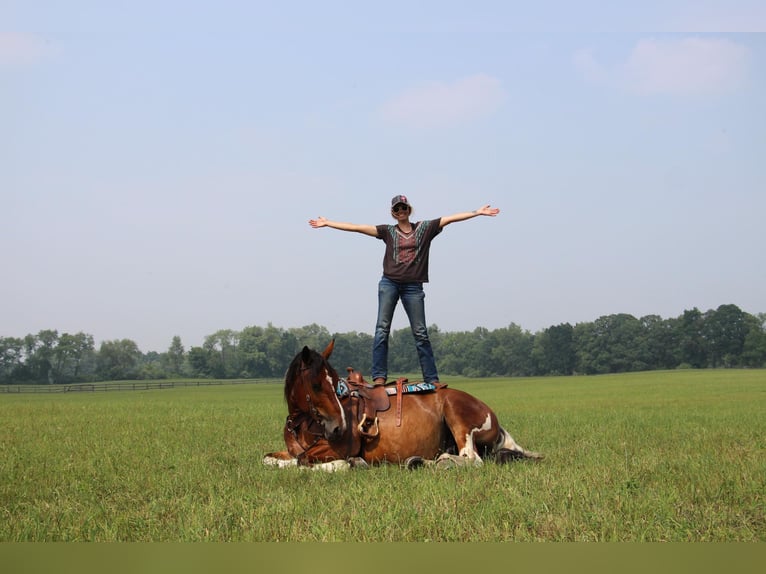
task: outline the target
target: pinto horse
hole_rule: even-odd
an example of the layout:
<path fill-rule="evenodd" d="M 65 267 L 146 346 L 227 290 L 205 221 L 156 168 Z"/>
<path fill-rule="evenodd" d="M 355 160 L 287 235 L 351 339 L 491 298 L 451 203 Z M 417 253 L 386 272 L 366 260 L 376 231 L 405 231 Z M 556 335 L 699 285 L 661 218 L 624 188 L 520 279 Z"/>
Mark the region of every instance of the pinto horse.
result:
<path fill-rule="evenodd" d="M 263 463 L 277 466 L 318 466 L 326 470 L 391 463 L 398 463 L 410 468 L 434 463 L 438 466 L 479 465 L 487 457 L 501 464 L 517 458 L 541 459 L 540 454 L 523 449 L 499 423 L 495 413 L 482 401 L 465 392 L 443 386 L 426 393 L 398 394 L 396 408 L 385 408 L 375 413 L 374 426 L 364 425 L 366 416 L 359 422 L 360 414 L 349 396 L 339 397 L 338 386 L 342 381 L 328 360 L 334 348 L 333 340 L 322 353 L 305 347 L 295 357 L 289 366 L 285 378 L 284 396 L 288 407 L 288 414 L 283 433 L 287 450 L 265 454 Z"/>

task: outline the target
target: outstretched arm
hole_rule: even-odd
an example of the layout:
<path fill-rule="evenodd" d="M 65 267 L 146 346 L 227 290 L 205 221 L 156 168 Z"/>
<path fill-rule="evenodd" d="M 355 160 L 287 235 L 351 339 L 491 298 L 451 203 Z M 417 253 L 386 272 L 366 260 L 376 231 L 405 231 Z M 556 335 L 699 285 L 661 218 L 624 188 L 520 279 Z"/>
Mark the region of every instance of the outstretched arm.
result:
<path fill-rule="evenodd" d="M 377 228 L 372 225 L 357 224 L 331 221 L 321 216 L 316 219 L 309 220 L 309 223 L 312 228 L 328 227 L 344 231 L 355 232 L 377 237 Z"/>
<path fill-rule="evenodd" d="M 490 205 L 485 205 L 479 209 L 472 211 L 459 213 L 448 216 L 441 217 L 440 222 L 440 227 L 443 227 L 451 223 L 467 220 L 481 215 L 494 217 L 499 213 L 500 209 L 490 207 Z"/>

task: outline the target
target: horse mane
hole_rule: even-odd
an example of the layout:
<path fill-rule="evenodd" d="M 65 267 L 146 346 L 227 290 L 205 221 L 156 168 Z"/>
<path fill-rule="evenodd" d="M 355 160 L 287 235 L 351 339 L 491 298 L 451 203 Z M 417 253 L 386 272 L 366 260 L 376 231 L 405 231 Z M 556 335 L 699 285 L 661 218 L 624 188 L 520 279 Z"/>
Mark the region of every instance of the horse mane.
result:
<path fill-rule="evenodd" d="M 299 372 L 303 364 L 303 357 L 304 351 L 299 351 L 291 362 L 287 370 L 285 377 L 284 397 L 286 402 L 288 402 L 295 382 L 297 380 Z M 310 370 L 310 376 L 316 377 L 323 366 L 334 379 L 338 378 L 337 372 L 324 357 L 322 354 L 313 349 L 307 349 L 310 356 L 310 363 L 308 367 Z"/>

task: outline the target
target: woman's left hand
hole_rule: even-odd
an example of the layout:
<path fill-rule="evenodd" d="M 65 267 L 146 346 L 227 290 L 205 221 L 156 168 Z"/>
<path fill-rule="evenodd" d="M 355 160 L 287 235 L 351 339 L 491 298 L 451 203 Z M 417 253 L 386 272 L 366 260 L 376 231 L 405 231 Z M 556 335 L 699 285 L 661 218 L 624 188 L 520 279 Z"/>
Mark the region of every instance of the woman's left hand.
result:
<path fill-rule="evenodd" d="M 500 212 L 499 208 L 493 208 L 488 204 L 475 211 L 479 214 L 487 216 L 496 216 Z"/>

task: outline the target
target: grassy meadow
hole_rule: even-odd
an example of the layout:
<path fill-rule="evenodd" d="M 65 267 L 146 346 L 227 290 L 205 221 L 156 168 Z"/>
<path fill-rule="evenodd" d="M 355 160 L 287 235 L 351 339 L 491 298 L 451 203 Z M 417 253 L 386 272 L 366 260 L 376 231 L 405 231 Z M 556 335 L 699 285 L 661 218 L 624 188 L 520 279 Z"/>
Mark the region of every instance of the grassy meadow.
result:
<path fill-rule="evenodd" d="M 502 423 L 523 447 L 546 454 L 545 461 L 440 470 L 430 467 L 407 472 L 394 465 L 334 474 L 262 466 L 264 452 L 282 449 L 282 426 L 286 415 L 281 383 L 90 393 L 0 394 L 0 542 L 25 541 L 485 541 L 766 541 L 766 370 L 692 370 L 587 377 L 508 379 L 445 379 L 450 385 L 475 394 L 495 409 Z"/>

